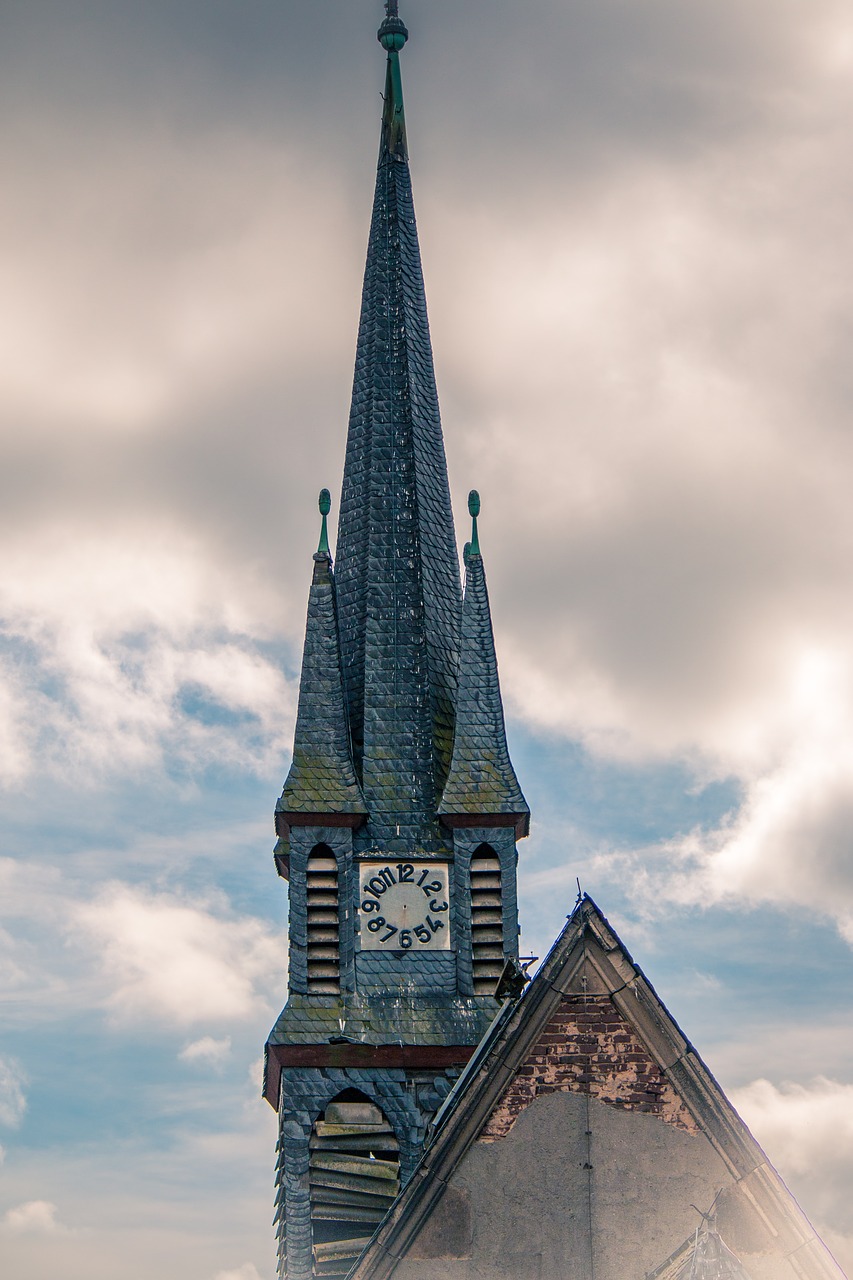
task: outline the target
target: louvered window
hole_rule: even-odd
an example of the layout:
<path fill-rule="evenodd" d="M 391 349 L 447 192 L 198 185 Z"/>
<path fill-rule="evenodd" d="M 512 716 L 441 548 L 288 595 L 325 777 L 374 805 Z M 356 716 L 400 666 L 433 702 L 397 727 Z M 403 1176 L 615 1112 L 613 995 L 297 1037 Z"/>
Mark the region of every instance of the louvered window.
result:
<path fill-rule="evenodd" d="M 340 992 L 340 980 L 338 874 L 337 861 L 331 849 L 325 845 L 317 845 L 308 858 L 306 878 L 307 898 L 307 988 L 309 993 L 319 994 Z"/>
<path fill-rule="evenodd" d="M 493 995 L 502 971 L 504 958 L 501 900 L 501 878 L 499 858 L 489 845 L 481 845 L 473 855 L 470 868 L 473 989 L 475 995 Z"/>
<path fill-rule="evenodd" d="M 346 1275 L 399 1191 L 399 1149 L 393 1130 L 380 1109 L 355 1090 L 349 1090 L 328 1105 L 323 1115 L 315 1122 L 310 1140 L 310 1190 L 315 1276 L 342 1278 Z"/>

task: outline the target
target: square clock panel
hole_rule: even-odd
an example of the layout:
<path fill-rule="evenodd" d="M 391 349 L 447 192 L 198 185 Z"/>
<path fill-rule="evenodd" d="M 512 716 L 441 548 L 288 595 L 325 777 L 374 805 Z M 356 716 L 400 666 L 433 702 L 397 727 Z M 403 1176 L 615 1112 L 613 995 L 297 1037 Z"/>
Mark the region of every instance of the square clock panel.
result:
<path fill-rule="evenodd" d="M 359 902 L 360 942 L 361 950 L 450 950 L 449 864 L 440 862 L 418 863 L 386 860 L 359 863 Z"/>

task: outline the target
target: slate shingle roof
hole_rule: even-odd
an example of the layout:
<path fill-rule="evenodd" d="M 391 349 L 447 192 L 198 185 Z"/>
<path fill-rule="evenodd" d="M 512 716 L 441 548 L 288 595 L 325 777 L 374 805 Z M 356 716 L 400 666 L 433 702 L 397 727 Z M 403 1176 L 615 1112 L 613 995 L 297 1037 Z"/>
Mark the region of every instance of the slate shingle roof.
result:
<path fill-rule="evenodd" d="M 389 55 L 384 118 L 362 300 L 336 559 L 342 659 L 355 763 L 370 816 L 363 838 L 384 844 L 401 823 L 408 830 L 430 828 L 447 774 L 452 746 L 461 597 L 458 566 L 407 151 L 397 55 Z"/>
<path fill-rule="evenodd" d="M 307 996 L 293 993 L 269 1036 L 268 1045 L 318 1044 L 341 1034 L 342 1028 L 354 1041 L 370 1045 L 382 1045 L 398 1043 L 424 1045 L 475 1045 L 481 1040 L 498 1008 L 497 1002 L 490 999 L 459 996 L 454 997 L 404 1000 L 392 995 L 361 996 L 354 993 L 338 996 Z"/>
<path fill-rule="evenodd" d="M 514 815 L 519 818 L 520 834 L 526 834 L 530 811 L 519 786 L 508 752 L 487 586 L 482 556 L 469 550 L 466 556 L 466 584 L 462 616 L 455 735 L 451 767 L 439 809 L 442 815 Z"/>
<path fill-rule="evenodd" d="M 335 587 L 329 554 L 317 553 L 314 558 L 313 582 L 310 589 L 292 764 L 276 812 L 365 814 L 366 810 L 352 762 L 342 683 L 336 612 Z"/>

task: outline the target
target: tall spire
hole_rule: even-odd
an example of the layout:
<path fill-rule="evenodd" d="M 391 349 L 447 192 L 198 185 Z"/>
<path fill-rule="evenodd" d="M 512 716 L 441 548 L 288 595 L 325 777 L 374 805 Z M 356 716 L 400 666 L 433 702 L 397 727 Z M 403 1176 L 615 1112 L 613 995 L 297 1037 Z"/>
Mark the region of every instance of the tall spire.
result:
<path fill-rule="evenodd" d="M 517 838 L 527 835 L 529 827 L 529 809 L 520 788 L 508 752 L 488 594 L 478 535 L 479 494 L 472 490 L 469 496 L 469 512 L 472 518 L 472 540 L 466 546 L 466 580 L 461 629 L 460 659 L 455 738 L 451 767 L 439 810 L 445 821 L 453 825 L 470 825 L 475 819 L 489 825 L 500 822 L 515 826 Z"/>
<path fill-rule="evenodd" d="M 454 705 L 461 591 L 406 142 L 399 55 L 408 34 L 391 0 L 377 37 L 388 55 L 379 160 L 364 282 L 341 509 L 336 574 L 340 614 L 340 637 L 355 764 L 371 817 L 361 837 L 365 843 L 392 848 L 397 837 L 410 849 L 414 838 L 425 850 L 444 846 L 434 815 L 450 762 L 454 722 Z"/>

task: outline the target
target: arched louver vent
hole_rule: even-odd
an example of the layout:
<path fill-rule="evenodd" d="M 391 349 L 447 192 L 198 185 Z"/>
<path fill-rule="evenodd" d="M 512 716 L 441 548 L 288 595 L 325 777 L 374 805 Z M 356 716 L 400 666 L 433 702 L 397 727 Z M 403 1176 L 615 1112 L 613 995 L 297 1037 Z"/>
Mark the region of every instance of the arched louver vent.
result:
<path fill-rule="evenodd" d="M 331 849 L 325 845 L 317 845 L 309 856 L 306 875 L 307 919 L 307 989 L 310 994 L 334 994 L 340 991 L 339 920 L 337 861 Z"/>
<path fill-rule="evenodd" d="M 504 964 L 500 861 L 493 849 L 487 845 L 480 845 L 472 857 L 470 868 L 473 990 L 475 995 L 493 995 Z"/>
<path fill-rule="evenodd" d="M 314 1276 L 340 1279 L 346 1275 L 398 1193 L 400 1188 L 398 1144 L 391 1127 L 380 1109 L 355 1090 L 349 1090 L 327 1106 L 324 1114 L 314 1124 L 310 1141 L 310 1192 L 314 1250 Z"/>

